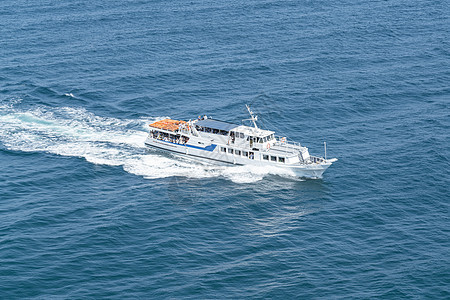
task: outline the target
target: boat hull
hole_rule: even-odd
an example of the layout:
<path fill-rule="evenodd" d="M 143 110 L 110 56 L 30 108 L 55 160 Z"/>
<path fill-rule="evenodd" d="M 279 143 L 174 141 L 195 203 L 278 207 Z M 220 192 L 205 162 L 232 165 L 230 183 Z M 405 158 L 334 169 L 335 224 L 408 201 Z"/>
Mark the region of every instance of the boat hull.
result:
<path fill-rule="evenodd" d="M 284 167 L 286 168 L 293 172 L 296 177 L 315 179 L 319 179 L 323 178 L 323 174 L 328 168 L 331 164 L 332 163 L 322 163 L 318 164 L 305 164 L 291 165 Z"/>
<path fill-rule="evenodd" d="M 318 179 L 322 178 L 324 172 L 333 162 L 327 162 L 304 164 L 277 164 L 267 163 L 263 161 L 239 157 L 219 152 L 219 147 L 216 145 L 205 147 L 200 147 L 193 145 L 186 144 L 186 145 L 172 143 L 148 137 L 145 143 L 147 147 L 167 152 L 183 158 L 190 158 L 205 163 L 217 165 L 248 165 L 260 167 L 280 168 L 293 176 L 304 178 Z"/>
<path fill-rule="evenodd" d="M 233 165 L 233 162 L 230 162 L 217 159 L 213 158 L 209 158 L 199 155 L 192 153 L 192 151 L 187 153 L 185 149 L 181 148 L 173 148 L 175 149 L 165 147 L 164 145 L 158 145 L 154 143 L 149 143 L 147 142 L 145 143 L 148 148 L 164 152 L 184 159 L 185 158 L 193 159 L 193 160 L 208 164 L 221 165 L 225 166 L 226 165 Z M 241 164 L 236 164 L 239 165 Z"/>

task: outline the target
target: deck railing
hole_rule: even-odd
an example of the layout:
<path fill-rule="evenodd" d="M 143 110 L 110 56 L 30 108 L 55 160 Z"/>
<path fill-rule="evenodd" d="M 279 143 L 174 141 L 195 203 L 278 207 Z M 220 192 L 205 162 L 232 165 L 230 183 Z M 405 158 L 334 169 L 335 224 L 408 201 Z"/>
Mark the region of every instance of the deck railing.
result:
<path fill-rule="evenodd" d="M 275 136 L 276 141 L 275 145 L 278 146 L 294 149 L 298 149 L 301 148 L 301 144 L 298 142 L 290 141 L 286 138 L 288 137 Z"/>

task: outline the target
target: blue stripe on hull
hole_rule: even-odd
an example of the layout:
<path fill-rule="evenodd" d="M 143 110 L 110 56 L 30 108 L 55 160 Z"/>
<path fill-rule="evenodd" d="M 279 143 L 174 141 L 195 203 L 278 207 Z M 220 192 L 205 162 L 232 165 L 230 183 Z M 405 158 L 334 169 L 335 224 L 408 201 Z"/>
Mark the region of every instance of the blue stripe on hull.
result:
<path fill-rule="evenodd" d="M 196 157 L 203 159 L 209 160 L 216 161 L 228 164 L 237 165 L 243 165 L 237 163 L 235 164 L 231 162 L 225 161 L 226 160 L 215 159 L 207 157 L 196 155 L 191 154 L 187 154 L 181 151 L 177 151 L 161 147 L 147 143 L 144 143 L 148 146 L 156 148 L 162 150 L 170 152 L 173 152 L 178 154 L 182 154 L 187 156 Z M 214 146 L 216 146 L 215 144 Z"/>
<path fill-rule="evenodd" d="M 159 142 L 163 142 L 176 145 L 183 146 L 184 146 L 197 149 L 211 152 L 215 149 L 217 145 L 216 144 L 212 144 L 208 146 L 204 147 L 200 147 L 187 144 L 185 145 L 174 143 L 167 141 L 162 140 L 158 140 Z"/>

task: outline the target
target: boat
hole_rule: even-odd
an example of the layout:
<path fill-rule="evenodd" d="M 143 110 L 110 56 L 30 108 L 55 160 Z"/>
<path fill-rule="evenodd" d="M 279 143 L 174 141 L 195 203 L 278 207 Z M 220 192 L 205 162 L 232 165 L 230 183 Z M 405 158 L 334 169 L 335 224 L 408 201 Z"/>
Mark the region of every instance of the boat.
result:
<path fill-rule="evenodd" d="M 150 131 L 145 143 L 148 147 L 165 151 L 178 155 L 218 164 L 239 165 L 246 165 L 275 167 L 287 170 L 294 176 L 305 178 L 322 178 L 323 174 L 337 159 L 336 158 L 326 159 L 326 143 L 324 143 L 325 151 L 324 157 L 310 155 L 308 148 L 303 146 L 299 143 L 289 140 L 285 137 L 275 135 L 274 131 L 266 130 L 259 128 L 256 123 L 258 116 L 253 113 L 248 105 L 246 106 L 251 118 L 242 121 L 251 121 L 253 126 L 241 125 L 215 119 L 205 116 L 189 121 L 166 119 L 160 120 L 150 124 Z"/>

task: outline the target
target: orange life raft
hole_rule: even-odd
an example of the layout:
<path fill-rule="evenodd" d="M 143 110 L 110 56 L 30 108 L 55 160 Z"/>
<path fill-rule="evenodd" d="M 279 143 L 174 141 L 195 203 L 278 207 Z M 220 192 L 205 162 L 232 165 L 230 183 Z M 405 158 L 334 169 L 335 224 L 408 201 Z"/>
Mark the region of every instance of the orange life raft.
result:
<path fill-rule="evenodd" d="M 157 121 L 149 125 L 151 127 L 157 128 L 160 129 L 172 131 L 176 131 L 179 127 L 180 124 L 187 124 L 187 122 L 179 120 L 165 119 L 163 120 Z"/>

